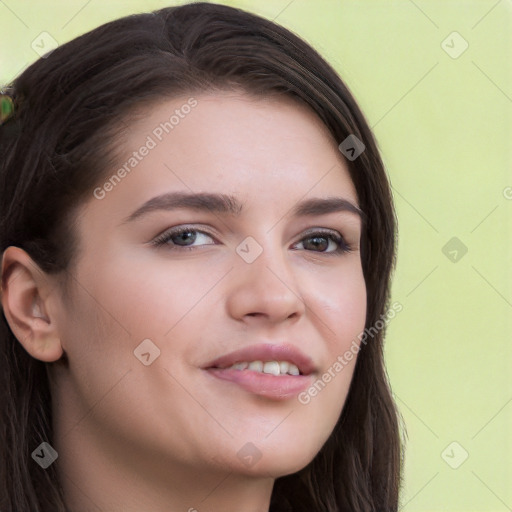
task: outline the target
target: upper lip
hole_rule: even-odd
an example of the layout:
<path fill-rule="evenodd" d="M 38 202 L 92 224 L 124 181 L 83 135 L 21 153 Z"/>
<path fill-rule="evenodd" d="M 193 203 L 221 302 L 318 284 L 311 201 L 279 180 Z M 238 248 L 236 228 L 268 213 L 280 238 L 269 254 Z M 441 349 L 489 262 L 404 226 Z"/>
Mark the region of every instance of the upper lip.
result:
<path fill-rule="evenodd" d="M 303 353 L 297 348 L 289 344 L 273 344 L 268 343 L 254 345 L 237 350 L 224 355 L 206 364 L 203 369 L 218 368 L 226 368 L 238 362 L 264 361 L 287 361 L 296 365 L 302 375 L 308 375 L 312 373 L 316 370 L 312 359 Z"/>

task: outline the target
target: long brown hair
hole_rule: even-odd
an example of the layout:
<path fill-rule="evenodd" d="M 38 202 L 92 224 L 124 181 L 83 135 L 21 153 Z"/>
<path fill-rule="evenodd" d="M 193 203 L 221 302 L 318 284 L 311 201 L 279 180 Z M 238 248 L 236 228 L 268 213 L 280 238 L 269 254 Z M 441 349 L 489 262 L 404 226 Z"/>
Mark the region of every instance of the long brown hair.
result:
<path fill-rule="evenodd" d="M 310 106 L 339 144 L 351 134 L 362 141 L 366 148 L 356 160 L 346 160 L 365 218 L 361 242 L 361 259 L 368 297 L 366 327 L 370 328 L 383 317 L 389 305 L 390 277 L 395 263 L 396 221 L 388 180 L 372 132 L 348 88 L 330 65 L 308 44 L 288 30 L 272 22 L 239 9 L 208 3 L 194 3 L 125 17 L 103 25 L 57 48 L 53 53 L 35 62 L 13 81 L 8 91 L 15 104 L 15 113 L 0 129 L 0 252 L 12 245 L 24 249 L 43 271 L 66 278 L 80 246 L 73 228 L 75 207 L 87 200 L 115 162 L 115 140 L 129 125 L 130 114 L 143 104 L 184 93 L 236 89 L 258 96 L 287 96 Z M 402 454 L 398 416 L 388 384 L 383 358 L 384 329 L 380 329 L 359 352 L 349 393 L 341 415 L 329 439 L 311 463 L 297 473 L 276 479 L 269 511 L 345 512 L 397 511 Z M 64 497 L 53 465 L 43 472 L 31 459 L 31 453 L 42 441 L 52 441 L 51 397 L 45 363 L 30 357 L 12 333 L 3 313 L 0 319 L 1 416 L 0 423 L 0 509 L 4 512 L 64 512 Z"/>

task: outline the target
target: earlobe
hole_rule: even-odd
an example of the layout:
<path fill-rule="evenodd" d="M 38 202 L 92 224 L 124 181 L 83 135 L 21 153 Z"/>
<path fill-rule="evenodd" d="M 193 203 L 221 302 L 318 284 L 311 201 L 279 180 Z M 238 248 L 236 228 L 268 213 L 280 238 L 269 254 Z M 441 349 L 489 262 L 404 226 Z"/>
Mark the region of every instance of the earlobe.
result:
<path fill-rule="evenodd" d="M 50 317 L 51 281 L 25 251 L 17 247 L 10 246 L 3 253 L 1 269 L 1 277 L 2 289 L 1 300 L 4 313 L 11 330 L 20 343 L 31 356 L 42 361 L 51 362 L 58 360 L 63 353 L 55 318 Z"/>

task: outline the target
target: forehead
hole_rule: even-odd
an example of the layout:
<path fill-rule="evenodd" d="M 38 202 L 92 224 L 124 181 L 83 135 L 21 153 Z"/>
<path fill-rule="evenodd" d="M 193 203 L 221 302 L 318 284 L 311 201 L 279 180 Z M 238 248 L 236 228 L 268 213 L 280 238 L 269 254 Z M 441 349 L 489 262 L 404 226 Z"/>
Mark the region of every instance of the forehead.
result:
<path fill-rule="evenodd" d="M 118 160 L 99 185 L 108 188 L 106 196 L 95 208 L 128 214 L 126 205 L 130 205 L 130 210 L 154 196 L 167 192 L 215 192 L 236 196 L 249 208 L 261 210 L 262 206 L 273 216 L 282 216 L 285 210 L 295 202 L 310 195 L 314 197 L 340 195 L 357 204 L 357 195 L 344 160 L 327 128 L 310 108 L 287 97 L 257 98 L 234 92 L 221 92 L 177 97 L 160 101 L 139 111 L 117 146 Z"/>
<path fill-rule="evenodd" d="M 304 104 L 287 96 L 254 97 L 241 93 L 221 91 L 213 93 L 192 95 L 163 100 L 146 108 L 123 138 L 120 146 L 123 156 L 118 160 L 121 165 L 135 149 L 146 145 L 155 145 L 141 164 L 167 165 L 178 171 L 192 170 L 197 178 L 215 181 L 219 176 L 231 172 L 233 180 L 258 176 L 259 180 L 282 175 L 300 182 L 308 182 L 323 175 L 335 165 L 340 172 L 329 173 L 331 178 L 342 175 L 348 177 L 346 164 L 330 132 L 311 108 Z"/>

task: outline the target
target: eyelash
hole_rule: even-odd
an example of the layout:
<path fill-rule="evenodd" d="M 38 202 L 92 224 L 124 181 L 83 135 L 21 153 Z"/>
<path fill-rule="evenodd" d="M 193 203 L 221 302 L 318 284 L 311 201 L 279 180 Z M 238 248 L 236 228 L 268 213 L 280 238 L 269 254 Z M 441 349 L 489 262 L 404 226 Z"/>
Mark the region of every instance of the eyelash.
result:
<path fill-rule="evenodd" d="M 299 242 L 303 242 L 305 240 L 315 238 L 325 238 L 333 241 L 339 246 L 333 251 L 328 252 L 322 251 L 307 251 L 310 252 L 316 252 L 320 254 L 333 255 L 341 255 L 350 253 L 353 249 L 340 234 L 335 231 L 320 229 L 306 234 Z M 214 239 L 215 237 L 206 231 L 199 230 L 191 226 L 181 226 L 169 230 L 158 237 L 151 243 L 158 247 L 168 244 L 171 240 L 173 238 L 187 232 L 192 232 L 204 234 Z M 170 246 L 170 250 L 195 250 L 199 246 L 181 246 L 174 244 L 174 246 Z M 206 244 L 210 246 L 215 244 Z"/>

